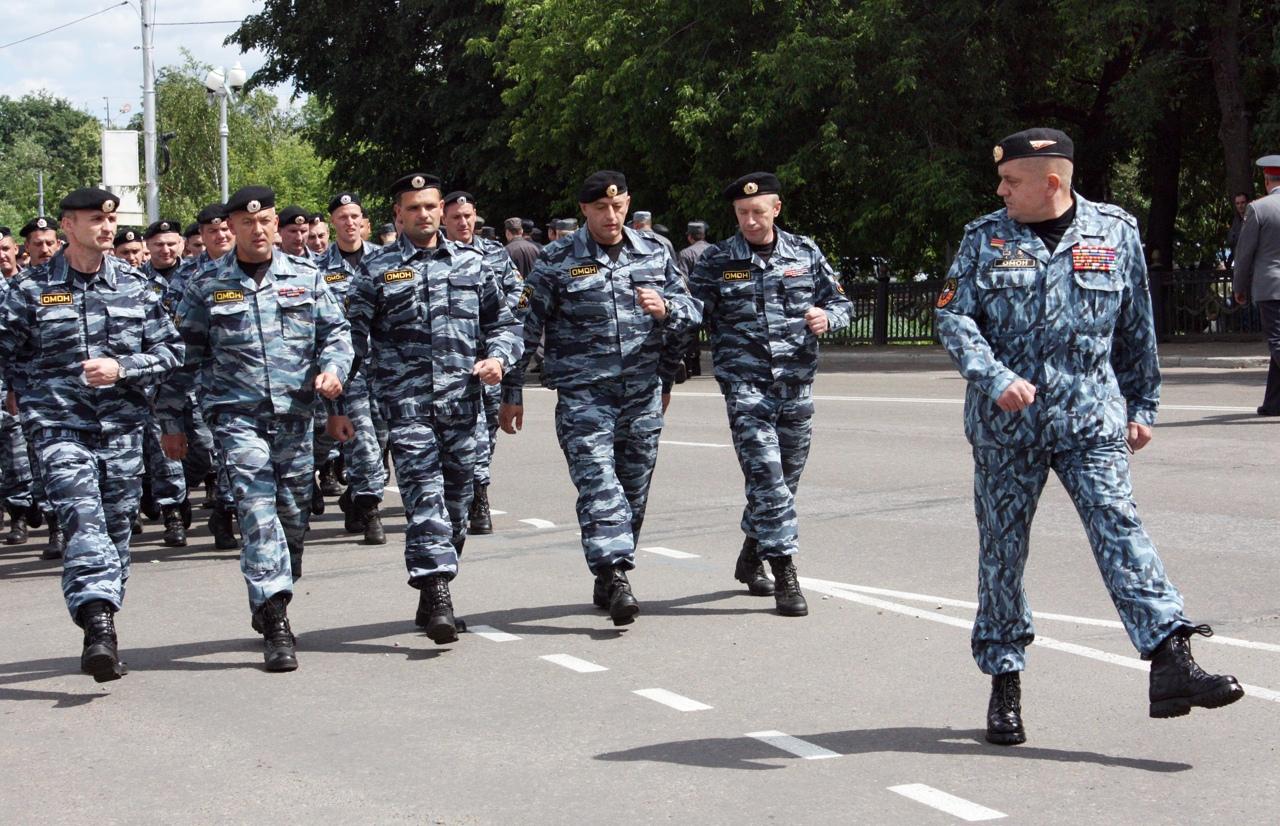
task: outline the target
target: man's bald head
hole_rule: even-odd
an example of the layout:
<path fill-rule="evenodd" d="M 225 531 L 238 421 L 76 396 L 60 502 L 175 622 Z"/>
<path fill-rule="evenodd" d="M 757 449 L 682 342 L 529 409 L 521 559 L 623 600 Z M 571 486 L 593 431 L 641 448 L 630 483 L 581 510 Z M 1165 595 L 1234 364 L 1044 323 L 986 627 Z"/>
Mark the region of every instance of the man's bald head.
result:
<path fill-rule="evenodd" d="M 1021 157 L 1004 162 L 997 167 L 1001 179 L 996 193 L 1003 199 L 1010 218 L 1021 223 L 1033 223 L 1055 218 L 1070 208 L 1072 197 L 1073 162 L 1065 157 Z"/>

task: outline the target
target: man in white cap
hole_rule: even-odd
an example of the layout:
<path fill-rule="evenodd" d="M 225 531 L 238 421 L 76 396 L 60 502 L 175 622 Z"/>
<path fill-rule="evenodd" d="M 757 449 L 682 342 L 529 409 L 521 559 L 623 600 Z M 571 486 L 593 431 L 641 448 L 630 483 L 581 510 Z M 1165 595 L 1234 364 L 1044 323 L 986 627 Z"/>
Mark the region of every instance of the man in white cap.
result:
<path fill-rule="evenodd" d="M 1257 165 L 1263 169 L 1265 196 L 1250 203 L 1246 209 L 1234 260 L 1233 288 L 1237 302 L 1244 304 L 1251 298 L 1258 306 L 1271 355 L 1270 368 L 1263 402 L 1256 412 L 1264 416 L 1280 416 L 1280 155 L 1267 155 L 1257 160 Z"/>

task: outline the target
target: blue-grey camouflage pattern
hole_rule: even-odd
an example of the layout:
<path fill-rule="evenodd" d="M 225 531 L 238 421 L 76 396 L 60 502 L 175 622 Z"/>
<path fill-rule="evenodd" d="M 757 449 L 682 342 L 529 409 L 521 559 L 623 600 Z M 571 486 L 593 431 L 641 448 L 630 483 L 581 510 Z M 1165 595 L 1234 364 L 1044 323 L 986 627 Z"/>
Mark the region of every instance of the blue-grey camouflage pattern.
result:
<path fill-rule="evenodd" d="M 310 417 L 287 416 L 269 419 L 249 414 L 237 414 L 224 411 L 213 419 L 213 430 L 229 479 L 242 537 L 241 569 L 247 585 L 250 608 L 255 610 L 276 593 L 293 593 L 293 578 L 290 555 L 302 556 L 308 523 L 313 480 L 312 425 Z"/>
<path fill-rule="evenodd" d="M 481 409 L 480 380 L 471 371 L 481 358 L 495 358 L 509 371 L 522 353 L 519 325 L 504 301 L 496 277 L 477 251 L 440 238 L 435 248 L 420 250 L 404 235 L 399 242 L 382 248 L 366 261 L 368 272 L 358 277 L 349 310 L 359 371 L 368 370 L 374 397 L 389 427 L 389 442 L 406 515 L 406 564 L 411 585 L 436 572 L 451 577 L 457 574 L 457 552 L 466 536 L 476 450 L 475 425 Z M 350 410 L 350 399 L 340 400 Z"/>
<path fill-rule="evenodd" d="M 584 228 L 544 247 L 522 290 L 517 308 L 524 313 L 525 356 L 502 381 L 502 402 L 521 405 L 524 373 L 531 356 L 545 336 L 543 381 L 560 392 L 555 415 L 557 434 L 578 494 L 577 509 L 586 564 L 597 573 L 611 566 L 633 567 L 637 536 L 643 518 L 662 425 L 661 392 L 670 385 L 688 336 L 701 320 L 701 306 L 689 294 L 679 270 L 665 247 L 646 236 L 624 228 L 624 242 L 615 263 Z M 660 322 L 639 307 L 636 292 L 642 286 L 662 293 L 667 303 L 667 317 Z"/>
<path fill-rule="evenodd" d="M 1182 598 L 1169 580 L 1133 505 L 1125 440 L 1128 421 L 1153 426 L 1158 408 L 1160 378 L 1146 268 L 1135 219 L 1116 206 L 1087 201 L 1076 194 L 1076 217 L 1053 252 L 1032 232 L 1000 210 L 970 223 L 937 303 L 938 335 L 967 382 L 964 428 L 975 454 L 975 505 L 980 537 L 979 609 L 971 641 L 976 662 L 986 674 L 1023 670 L 1025 646 L 1034 638 L 1022 584 L 1032 518 L 1049 470 L 1054 470 L 1075 503 L 1108 590 L 1135 647 L 1145 658 L 1176 628 L 1193 624 L 1184 616 Z M 1021 412 L 1000 412 L 995 400 L 1019 377 L 1037 386 L 1035 401 Z"/>
<path fill-rule="evenodd" d="M 381 451 L 372 417 L 367 371 L 360 370 L 353 375 L 344 390 L 344 406 L 355 431 L 355 437 L 340 446 L 344 461 L 348 487 L 352 500 L 363 507 L 371 507 L 381 502 L 387 478 L 381 459 Z M 338 245 L 332 242 L 324 253 L 317 256 L 317 264 L 326 282 L 346 313 L 349 308 L 351 294 L 356 278 L 368 274 L 367 262 L 380 247 L 363 241 L 363 254 L 357 265 L 351 265 L 342 256 Z M 316 464 L 334 458 L 338 443 L 324 432 L 322 423 L 316 434 Z"/>
<path fill-rule="evenodd" d="M 234 249 L 189 279 L 177 309 L 178 327 L 188 348 L 184 366 L 160 389 L 156 410 L 165 433 L 182 433 L 187 425 L 191 385 L 200 378 L 199 402 L 213 434 L 240 521 L 243 543 L 241 558 L 252 610 L 275 593 L 292 589 L 288 552 L 301 553 L 309 508 L 313 466 L 312 415 L 317 396 L 313 380 L 323 370 L 345 382 L 352 363 L 350 329 L 341 308 L 318 269 L 307 260 L 276 251 L 260 284 L 239 269 Z"/>
<path fill-rule="evenodd" d="M 775 248 L 768 260 L 753 252 L 740 232 L 704 250 L 689 276 L 691 293 L 703 303 L 703 324 L 709 331 L 714 372 L 725 400 L 734 447 L 744 477 L 746 502 L 740 525 L 745 535 L 756 540 L 760 558 L 795 555 L 799 536 L 795 497 L 811 444 L 813 405 L 811 389 L 817 368 L 819 340 L 809 329 L 804 315 L 815 306 L 826 312 L 830 330 L 839 330 L 853 321 L 853 309 L 827 260 L 811 239 L 775 228 Z"/>
<path fill-rule="evenodd" d="M 121 610 L 130 571 L 131 520 L 138 509 L 141 492 L 142 456 L 142 434 L 140 430 L 97 433 L 63 428 L 39 428 L 33 431 L 33 440 L 44 470 L 46 494 L 67 540 L 63 561 L 62 589 L 69 613 L 74 620 L 81 606 L 96 600 L 104 600 Z"/>
<path fill-rule="evenodd" d="M 474 476 L 475 483 L 481 486 L 488 486 L 491 482 L 490 468 L 496 446 L 501 398 L 501 386 L 482 385 L 481 389 L 482 397 L 482 413 L 477 419 L 476 431 L 477 449 Z M 484 257 L 487 264 L 496 277 L 509 309 L 515 315 L 518 311 L 518 305 L 524 280 L 504 246 L 494 241 L 475 236 L 470 246 L 477 249 Z"/>
<path fill-rule="evenodd" d="M 152 401 L 152 414 L 144 430 L 144 474 L 151 484 L 151 495 L 156 504 L 161 507 L 180 505 L 187 497 L 186 476 L 183 461 L 170 459 L 164 454 L 161 444 L 161 430 L 154 416 L 154 398 L 157 388 L 153 386 L 148 388 L 148 394 Z M 169 279 L 147 262 L 140 269 L 154 292 L 159 296 L 162 304 L 169 284 Z M 169 275 L 174 277 L 183 266 L 179 263 Z"/>
<path fill-rule="evenodd" d="M 30 445 L 38 457 L 44 492 L 69 541 L 63 560 L 63 592 L 72 618 L 86 602 L 102 598 L 121 609 L 129 570 L 130 522 L 141 492 L 142 431 L 150 416 L 146 388 L 181 363 L 184 348 L 159 299 L 142 274 L 115 257 L 105 256 L 100 269 L 86 281 L 73 274 L 62 251 L 47 263 L 24 273 L 6 292 L 0 307 L 0 363 L 7 364 Z M 128 374 L 110 387 L 90 387 L 83 379 L 82 361 L 93 358 L 114 358 Z"/>
<path fill-rule="evenodd" d="M 234 249 L 190 278 L 174 315 L 188 351 L 185 363 L 160 389 L 155 407 L 165 433 L 182 433 L 189 390 L 199 376 L 199 401 L 206 420 L 214 421 L 221 412 L 276 417 L 310 417 L 315 402 L 314 379 L 323 370 L 346 382 L 352 359 L 350 328 L 338 302 L 311 261 L 277 251 L 260 285 L 239 269 Z"/>
<path fill-rule="evenodd" d="M 467 534 L 469 509 L 473 497 L 472 476 L 476 457 L 475 414 L 442 411 L 432 418 L 416 417 L 391 420 L 389 444 L 406 517 L 405 558 L 409 584 L 417 586 L 428 576 L 440 574 L 452 579 L 458 573 L 458 555 Z"/>
<path fill-rule="evenodd" d="M 22 430 L 19 418 L 6 412 L 0 412 L 0 497 L 5 505 L 15 508 L 24 508 L 33 505 L 33 477 L 31 464 L 29 460 L 28 444 Z M 0 399 L 3 399 L 4 391 L 0 390 Z"/>

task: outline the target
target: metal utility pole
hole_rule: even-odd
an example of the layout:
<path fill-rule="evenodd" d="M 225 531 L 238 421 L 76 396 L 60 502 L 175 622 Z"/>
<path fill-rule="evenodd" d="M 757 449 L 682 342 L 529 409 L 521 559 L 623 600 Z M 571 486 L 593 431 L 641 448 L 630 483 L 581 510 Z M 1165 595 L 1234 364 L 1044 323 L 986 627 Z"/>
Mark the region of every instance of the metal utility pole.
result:
<path fill-rule="evenodd" d="M 154 28 L 152 19 L 154 0 L 140 0 L 142 34 L 143 80 L 144 173 L 145 191 L 145 205 L 148 223 L 159 220 L 158 189 L 156 170 L 156 125 L 155 110 L 156 98 L 153 59 L 153 40 Z"/>
<path fill-rule="evenodd" d="M 43 216 L 45 213 L 44 194 L 43 175 L 42 170 L 37 170 L 38 182 L 38 206 L 37 215 Z"/>
<path fill-rule="evenodd" d="M 220 116 L 219 128 L 221 169 L 221 202 L 226 203 L 229 198 L 228 183 L 229 179 L 228 146 L 229 131 L 228 126 L 228 94 L 225 89 L 219 96 Z"/>

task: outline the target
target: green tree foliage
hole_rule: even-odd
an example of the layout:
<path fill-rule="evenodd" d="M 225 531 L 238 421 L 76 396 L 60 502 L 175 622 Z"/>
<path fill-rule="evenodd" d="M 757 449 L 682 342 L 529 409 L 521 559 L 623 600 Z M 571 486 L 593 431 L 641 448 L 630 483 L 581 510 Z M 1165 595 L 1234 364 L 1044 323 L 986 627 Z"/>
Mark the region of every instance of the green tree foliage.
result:
<path fill-rule="evenodd" d="M 46 213 L 56 213 L 56 204 L 66 192 L 78 187 L 97 184 L 101 177 L 100 125 L 93 117 L 74 108 L 68 101 L 42 93 L 16 99 L 0 96 L 0 224 L 10 226 L 15 232 L 38 212 L 38 171 L 43 171 Z"/>
<path fill-rule="evenodd" d="M 296 15 L 291 0 L 269 0 L 232 38 L 271 56 L 259 82 L 293 81 L 323 105 L 315 139 L 322 156 L 335 160 L 333 182 L 375 191 L 408 168 L 428 168 L 505 210 L 543 215 L 572 213 L 574 184 L 594 168 L 615 167 L 628 172 L 635 208 L 646 208 L 675 230 L 692 218 L 709 218 L 716 236 L 732 231 L 731 215 L 716 194 L 727 181 L 750 169 L 773 168 L 785 182 L 785 223 L 817 238 L 853 278 L 884 262 L 901 277 L 944 269 L 965 221 L 1000 206 L 989 149 L 1000 136 L 1029 125 L 1056 125 L 1074 136 L 1077 148 L 1077 188 L 1087 197 L 1116 201 L 1140 216 L 1156 254 L 1185 266 L 1212 262 L 1228 222 L 1228 180 L 1241 180 L 1238 159 L 1277 149 L 1280 108 L 1272 91 L 1280 77 L 1280 7 L 1260 0 L 1116 0 L 1100 3 L 1084 0 L 637 0 L 495 0 L 452 4 L 423 0 L 320 0 L 310 15 Z M 1235 104 L 1248 112 L 1246 129 L 1223 128 Z M 359 26 L 335 27 L 333 20 L 359 20 Z"/>
<path fill-rule="evenodd" d="M 229 191 L 251 183 L 273 187 L 280 205 L 295 203 L 310 209 L 320 209 L 327 201 L 327 179 L 331 164 L 319 158 L 313 146 L 301 135 L 303 118 L 298 112 L 279 112 L 276 98 L 261 89 L 232 97 L 228 112 L 228 143 Z M 177 134 L 168 144 L 172 163 L 168 171 L 159 177 L 161 214 L 186 223 L 192 221 L 202 205 L 220 200 L 219 183 L 220 163 L 218 102 L 208 97 L 202 81 L 209 68 L 188 56 L 184 65 L 161 68 L 157 80 L 157 132 Z M 141 129 L 140 115 L 129 126 Z"/>

